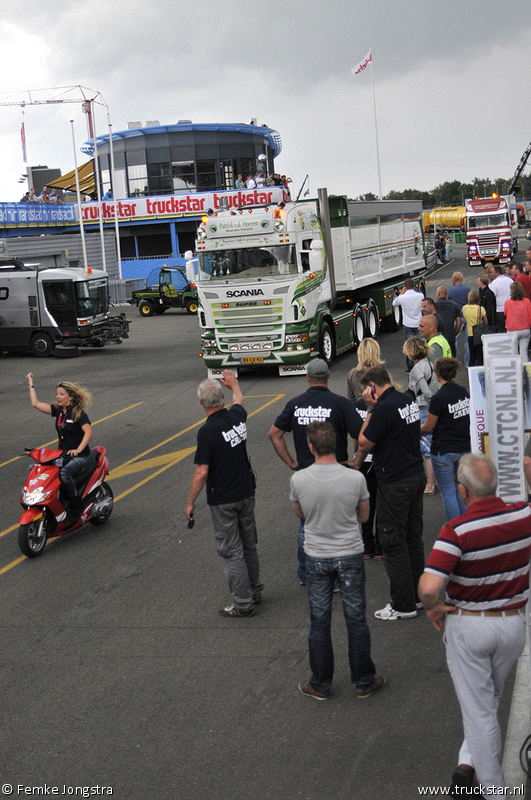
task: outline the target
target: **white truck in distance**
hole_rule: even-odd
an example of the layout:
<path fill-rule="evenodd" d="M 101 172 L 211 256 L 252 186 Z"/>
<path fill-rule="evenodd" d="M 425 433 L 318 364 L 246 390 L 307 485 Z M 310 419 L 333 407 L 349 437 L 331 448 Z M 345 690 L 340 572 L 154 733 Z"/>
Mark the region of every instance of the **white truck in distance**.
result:
<path fill-rule="evenodd" d="M 319 355 L 330 364 L 336 355 L 356 346 L 366 336 L 376 337 L 380 327 L 396 331 L 401 323 L 399 307 L 393 308 L 392 301 L 409 276 L 423 291 L 426 271 L 421 203 L 416 201 L 353 202 L 342 196 L 327 197 L 326 190 L 319 190 L 318 199 L 280 203 L 275 205 L 207 213 L 202 220 L 197 236 L 198 275 L 189 260 L 187 278 L 197 284 L 199 304 L 198 318 L 202 333 L 202 355 L 210 376 L 217 375 L 225 368 L 276 366 L 280 375 L 304 374 L 308 360 Z"/>
<path fill-rule="evenodd" d="M 467 229 L 466 238 L 469 266 L 484 266 L 486 262 L 508 263 L 518 249 L 518 217 L 515 194 L 504 196 L 492 195 L 492 197 L 467 199 L 465 204 Z"/>

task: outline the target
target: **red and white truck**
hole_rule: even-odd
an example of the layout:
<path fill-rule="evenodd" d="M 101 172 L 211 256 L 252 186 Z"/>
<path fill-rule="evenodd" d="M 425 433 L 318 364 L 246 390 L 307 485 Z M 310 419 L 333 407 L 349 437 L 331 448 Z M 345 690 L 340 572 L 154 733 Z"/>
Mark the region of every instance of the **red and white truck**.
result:
<path fill-rule="evenodd" d="M 493 195 L 492 197 L 468 199 L 465 204 L 466 212 L 466 225 L 467 229 L 466 238 L 469 266 L 483 266 L 487 262 L 509 263 L 518 249 L 518 219 L 515 194 L 504 196 Z"/>

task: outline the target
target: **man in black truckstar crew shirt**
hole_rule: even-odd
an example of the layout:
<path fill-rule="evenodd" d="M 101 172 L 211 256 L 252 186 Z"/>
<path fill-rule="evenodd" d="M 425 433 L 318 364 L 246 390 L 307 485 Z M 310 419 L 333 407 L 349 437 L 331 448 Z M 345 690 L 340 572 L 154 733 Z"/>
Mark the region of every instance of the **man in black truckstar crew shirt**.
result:
<path fill-rule="evenodd" d="M 254 605 L 260 603 L 262 587 L 259 577 L 259 563 L 257 549 L 257 535 L 254 511 L 255 506 L 254 485 L 246 449 L 247 430 L 246 423 L 247 413 L 243 406 L 243 396 L 237 378 L 231 370 L 225 369 L 220 380 L 205 379 L 198 388 L 198 398 L 207 415 L 206 423 L 199 429 L 197 437 L 198 443 L 194 461 L 196 465 L 188 500 L 184 513 L 187 519 L 192 519 L 196 499 L 206 482 L 208 503 L 214 528 L 217 552 L 225 561 L 224 569 L 233 603 L 218 612 L 227 617 L 245 617 L 254 615 Z M 224 395 L 221 384 L 231 389 L 234 403 L 230 409 L 223 407 Z"/>
<path fill-rule="evenodd" d="M 348 435 L 357 440 L 361 427 L 361 421 L 353 406 L 347 398 L 332 392 L 327 386 L 330 375 L 327 363 L 321 359 L 315 359 L 308 364 L 307 373 L 308 389 L 288 402 L 284 409 L 275 421 L 268 435 L 278 456 L 293 470 L 303 469 L 316 462 L 308 446 L 307 437 L 307 426 L 312 422 L 329 422 L 334 428 L 336 435 L 336 458 L 339 463 L 348 461 Z M 298 558 L 299 562 L 298 575 L 301 584 L 306 585 L 304 541 L 304 520 L 300 521 L 298 543 Z M 284 437 L 287 432 L 292 432 L 296 456 L 296 461 L 290 454 Z"/>
<path fill-rule="evenodd" d="M 358 440 L 358 452 L 353 464 L 358 469 L 368 453 L 372 451 L 374 467 L 378 482 L 378 494 L 376 511 L 380 541 L 384 563 L 390 582 L 390 603 L 374 613 L 378 619 L 389 620 L 416 618 L 419 600 L 417 592 L 418 581 L 424 570 L 423 525 L 423 494 L 426 482 L 423 460 L 420 448 L 420 416 L 417 404 L 410 396 L 396 390 L 386 369 L 382 367 L 374 367 L 365 371 L 361 382 L 367 386 L 362 396 L 370 409 Z"/>

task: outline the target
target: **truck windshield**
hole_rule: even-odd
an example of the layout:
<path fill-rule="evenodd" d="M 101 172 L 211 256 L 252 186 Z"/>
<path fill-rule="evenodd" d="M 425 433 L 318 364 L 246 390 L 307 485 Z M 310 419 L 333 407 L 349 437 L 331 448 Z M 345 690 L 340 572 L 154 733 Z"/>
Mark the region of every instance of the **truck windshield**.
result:
<path fill-rule="evenodd" d="M 271 278 L 297 273 L 296 251 L 294 245 L 275 245 L 270 247 L 227 250 L 199 254 L 199 281 L 226 280 L 245 278 L 253 279 L 266 277 Z"/>
<path fill-rule="evenodd" d="M 468 225 L 469 229 L 478 228 L 486 228 L 508 226 L 509 224 L 507 214 L 503 213 L 499 214 L 494 214 L 478 216 L 472 216 L 468 218 Z"/>
<path fill-rule="evenodd" d="M 108 282 L 106 278 L 99 278 L 75 283 L 76 297 L 76 314 L 78 318 L 82 318 L 100 315 L 106 313 L 109 307 L 108 296 Z"/>

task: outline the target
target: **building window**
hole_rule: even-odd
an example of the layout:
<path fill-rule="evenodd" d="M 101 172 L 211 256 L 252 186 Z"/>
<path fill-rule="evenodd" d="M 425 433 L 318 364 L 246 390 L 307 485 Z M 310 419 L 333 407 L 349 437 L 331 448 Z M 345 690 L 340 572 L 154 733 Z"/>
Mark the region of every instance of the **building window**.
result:
<path fill-rule="evenodd" d="M 254 176 L 257 172 L 255 159 L 247 158 L 242 158 L 240 161 L 240 170 L 243 177 L 244 183 L 250 175 Z"/>
<path fill-rule="evenodd" d="M 148 180 L 149 194 L 172 194 L 172 184 L 170 166 L 171 165 L 167 162 L 148 164 Z"/>
<path fill-rule="evenodd" d="M 197 186 L 199 191 L 203 191 L 209 189 L 213 189 L 217 188 L 219 184 L 217 176 L 216 161 L 214 160 L 205 160 L 201 161 L 197 161 Z"/>
<path fill-rule="evenodd" d="M 234 168 L 234 164 L 232 160 L 221 161 L 223 181 L 223 189 L 226 190 L 234 189 L 235 185 Z"/>
<path fill-rule="evenodd" d="M 148 192 L 147 188 L 148 184 L 147 168 L 145 163 L 141 164 L 128 166 L 128 174 L 129 196 L 137 196 L 149 193 Z"/>
<path fill-rule="evenodd" d="M 196 190 L 195 163 L 192 161 L 187 161 L 181 162 L 172 162 L 172 167 L 173 189 L 174 193 L 184 193 Z"/>

